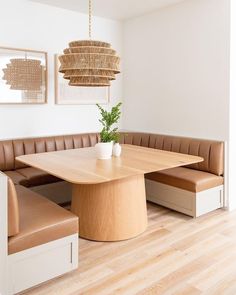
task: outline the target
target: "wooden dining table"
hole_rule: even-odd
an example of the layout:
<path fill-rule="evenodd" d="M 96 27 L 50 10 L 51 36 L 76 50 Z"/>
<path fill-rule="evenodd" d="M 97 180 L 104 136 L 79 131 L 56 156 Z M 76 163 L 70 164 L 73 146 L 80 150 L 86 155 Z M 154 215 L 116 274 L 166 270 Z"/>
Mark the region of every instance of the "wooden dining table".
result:
<path fill-rule="evenodd" d="M 124 144 L 122 147 L 122 153 L 120 157 L 113 157 L 107 160 L 101 160 L 97 159 L 94 147 L 67 150 L 43 153 L 25 155 L 15 158 L 19 161 L 30 166 L 40 169 L 72 184 L 72 198 L 71 211 L 79 217 L 79 231 L 80 237 L 97 241 L 116 241 L 128 239 L 135 237 L 145 231 L 147 224 L 147 213 L 145 187 L 144 174 L 175 167 L 187 165 L 203 161 L 201 157 L 149 148 Z"/>

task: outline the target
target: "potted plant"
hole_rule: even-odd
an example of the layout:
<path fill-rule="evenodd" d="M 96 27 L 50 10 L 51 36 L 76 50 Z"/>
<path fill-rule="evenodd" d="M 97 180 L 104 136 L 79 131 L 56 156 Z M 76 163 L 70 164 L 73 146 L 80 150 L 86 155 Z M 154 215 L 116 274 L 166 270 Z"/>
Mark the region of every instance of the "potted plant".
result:
<path fill-rule="evenodd" d="M 112 108 L 110 112 L 105 110 L 98 104 L 97 105 L 100 111 L 100 112 L 102 118 L 98 121 L 102 123 L 103 128 L 101 132 L 100 133 L 100 139 L 101 141 L 95 146 L 98 159 L 107 159 L 111 158 L 113 149 L 113 142 L 118 143 L 119 139 L 118 127 L 113 127 L 114 124 L 117 124 L 120 118 L 121 114 L 120 108 L 122 104 L 121 102 Z"/>

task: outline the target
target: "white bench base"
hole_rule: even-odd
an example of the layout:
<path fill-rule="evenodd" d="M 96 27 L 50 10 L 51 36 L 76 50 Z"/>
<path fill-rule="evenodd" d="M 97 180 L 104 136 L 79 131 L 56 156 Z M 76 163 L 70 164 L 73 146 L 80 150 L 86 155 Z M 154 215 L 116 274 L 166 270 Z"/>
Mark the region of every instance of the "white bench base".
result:
<path fill-rule="evenodd" d="M 180 212 L 193 217 L 198 217 L 204 214 L 223 207 L 223 185 L 200 192 L 196 193 L 181 189 L 154 181 L 146 179 L 145 182 L 146 188 L 146 192 L 147 200 L 152 202 L 169 208 Z"/>
<path fill-rule="evenodd" d="M 8 256 L 8 294 L 12 295 L 37 285 L 64 274 L 78 268 L 78 235 L 75 234 L 70 236 L 47 243 L 39 246 L 16 253 Z"/>

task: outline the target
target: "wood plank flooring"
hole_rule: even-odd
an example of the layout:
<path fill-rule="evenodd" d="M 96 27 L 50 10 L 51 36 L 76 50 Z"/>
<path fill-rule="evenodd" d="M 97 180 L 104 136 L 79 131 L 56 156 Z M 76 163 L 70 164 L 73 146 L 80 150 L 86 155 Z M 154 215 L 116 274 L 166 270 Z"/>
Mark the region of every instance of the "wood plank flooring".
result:
<path fill-rule="evenodd" d="M 236 295 L 236 211 L 230 213 L 223 210 L 218 210 L 196 219 L 191 218 L 184 215 L 150 203 L 148 203 L 148 212 L 149 226 L 145 233 L 134 239 L 126 241 L 110 243 L 93 242 L 81 239 L 79 253 L 80 260 L 78 270 L 23 293 L 27 295 L 108 295 L 114 294 L 129 295 L 135 294 L 142 295 L 156 295 L 160 294 L 171 295 Z"/>

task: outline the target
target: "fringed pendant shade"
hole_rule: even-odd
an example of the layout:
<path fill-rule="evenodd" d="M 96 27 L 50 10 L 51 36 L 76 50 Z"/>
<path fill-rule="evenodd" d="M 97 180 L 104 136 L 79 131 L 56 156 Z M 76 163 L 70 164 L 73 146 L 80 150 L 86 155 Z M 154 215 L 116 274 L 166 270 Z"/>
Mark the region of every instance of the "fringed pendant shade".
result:
<path fill-rule="evenodd" d="M 38 60 L 17 58 L 18 59 L 11 59 L 9 64 L 7 64 L 7 68 L 3 69 L 4 75 L 2 80 L 6 80 L 6 84 L 10 85 L 10 89 L 15 90 L 22 90 L 39 91 L 41 87 L 43 78 L 43 66 L 41 65 L 41 61 Z"/>
<path fill-rule="evenodd" d="M 100 87 L 101 86 L 110 86 L 110 81 L 115 79 L 115 74 L 120 73 L 119 66 L 120 62 L 120 58 L 116 55 L 116 51 L 112 49 L 110 44 L 105 42 L 100 41 L 88 40 L 83 40 L 79 41 L 73 41 L 69 43 L 69 48 L 66 48 L 63 55 L 59 56 L 59 58 L 61 65 L 58 71 L 64 74 L 64 79 L 69 79 L 69 85 L 74 86 Z M 89 0 L 89 35 L 91 39 L 91 0 Z"/>

